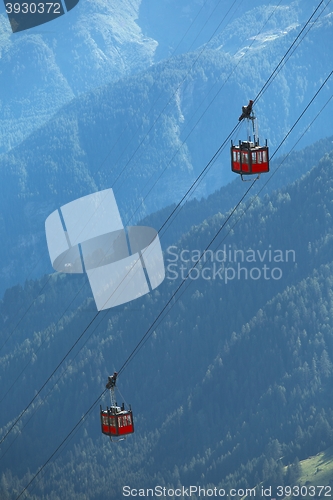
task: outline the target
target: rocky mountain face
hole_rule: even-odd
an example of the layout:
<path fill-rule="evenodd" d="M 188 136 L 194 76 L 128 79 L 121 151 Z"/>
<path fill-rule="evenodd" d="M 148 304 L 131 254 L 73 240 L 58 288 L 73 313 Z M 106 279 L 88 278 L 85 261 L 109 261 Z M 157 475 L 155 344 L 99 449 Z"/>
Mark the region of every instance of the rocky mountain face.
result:
<path fill-rule="evenodd" d="M 17 145 L 35 129 L 48 121 L 52 115 L 73 98 L 100 86 L 146 68 L 152 64 L 157 42 L 151 38 L 145 37 L 136 21 L 141 1 L 110 2 L 106 0 L 86 0 L 81 2 L 67 14 L 41 26 L 17 33 L 12 33 L 2 1 L 0 8 L 0 85 L 1 89 L 0 100 L 1 117 L 0 124 L 0 152 L 7 151 Z"/>
<path fill-rule="evenodd" d="M 314 2 L 283 4 L 268 7 L 260 2 L 246 9 L 237 3 L 205 2 L 191 4 L 164 2 L 160 10 L 151 2 L 117 2 L 117 6 L 103 1 L 93 2 L 87 0 L 59 19 L 25 33 L 10 34 L 6 15 L 2 16 L 1 54 L 0 67 L 2 119 L 4 150 L 11 150 L 1 156 L 2 183 L 0 189 L 1 237 L 7 244 L 0 249 L 2 288 L 28 277 L 33 267 L 35 276 L 51 271 L 45 243 L 44 220 L 54 209 L 79 197 L 104 188 L 113 187 L 125 225 L 134 223 L 152 212 L 179 201 L 192 183 L 220 147 L 224 146 L 191 196 L 198 198 L 208 195 L 231 180 L 228 136 L 237 123 L 241 105 L 260 93 L 255 107 L 262 141 L 267 137 L 272 156 L 289 152 L 319 113 L 318 117 L 296 148 L 333 134 L 329 100 L 329 86 L 323 89 L 281 149 L 275 152 L 329 73 L 333 39 L 332 12 L 324 4 L 301 35 L 302 24 L 315 10 Z M 172 46 L 170 55 L 166 60 L 156 47 L 163 52 L 168 46 L 167 34 L 174 29 L 178 32 L 178 42 L 188 40 L 188 46 Z M 232 138 L 237 141 L 248 135 L 243 123 Z M 282 60 L 278 73 L 273 73 Z"/>
<path fill-rule="evenodd" d="M 265 483 L 275 495 L 276 487 L 297 485 L 298 476 L 285 468 L 295 461 L 329 448 L 333 442 L 333 417 L 331 391 L 333 376 L 332 215 L 333 155 L 331 150 L 301 179 L 259 199 L 253 196 L 260 183 L 256 184 L 242 206 L 228 220 L 223 198 L 193 202 L 191 212 L 184 208 L 184 227 L 191 227 L 178 238 L 172 223 L 168 229 L 170 246 L 164 249 L 166 279 L 155 291 L 126 304 L 98 314 L 84 276 L 57 274 L 8 289 L 0 303 L 0 438 L 9 432 L 2 444 L 0 496 L 5 499 L 15 499 L 43 465 L 48 463 L 27 490 L 27 499 L 61 498 L 65 500 L 121 498 L 123 486 L 147 488 L 166 484 L 169 489 L 192 485 L 210 488 L 252 488 Z M 110 404 L 109 395 L 103 393 L 107 376 L 123 366 L 118 381 L 117 400 L 131 402 L 135 420 L 135 434 L 117 445 L 101 434 L 99 408 Z M 188 272 L 204 248 L 208 251 L 177 294 L 183 275 Z M 174 298 L 160 317 L 160 313 L 174 293 Z M 126 362 L 138 344 L 140 349 Z M 198 223 L 191 226 L 193 212 Z M 297 159 L 289 166 L 298 168 Z M 153 217 L 145 222 L 153 225 Z"/>

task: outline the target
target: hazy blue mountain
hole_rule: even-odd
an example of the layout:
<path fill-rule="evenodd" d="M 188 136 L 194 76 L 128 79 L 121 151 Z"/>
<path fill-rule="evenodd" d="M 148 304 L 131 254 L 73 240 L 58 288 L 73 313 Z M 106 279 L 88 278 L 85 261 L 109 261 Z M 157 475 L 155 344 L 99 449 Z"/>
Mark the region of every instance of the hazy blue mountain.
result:
<path fill-rule="evenodd" d="M 312 0 L 302 1 L 298 0 L 291 2 L 287 0 L 273 4 L 260 0 L 254 0 L 249 4 L 227 0 L 222 3 L 211 0 L 206 1 L 170 0 L 158 4 L 153 0 L 142 0 L 140 7 L 138 22 L 144 33 L 158 42 L 158 46 L 154 56 L 156 60 L 198 48 L 208 43 L 208 46 L 220 47 L 222 42 L 224 51 L 239 52 L 239 41 L 249 44 L 254 36 L 253 25 L 257 26 L 259 32 L 261 19 L 264 18 L 267 22 L 265 30 L 270 39 L 281 36 L 286 28 L 294 24 L 303 23 L 311 12 L 316 6 Z M 270 20 L 269 18 L 274 10 L 274 15 Z M 268 37 L 262 34 L 260 38 Z"/>
<path fill-rule="evenodd" d="M 3 298 L 0 302 L 0 441 L 26 406 L 36 396 L 23 418 L 0 446 L 0 498 L 14 500 L 90 407 L 86 420 L 41 473 L 26 497 L 32 500 L 94 500 L 123 498 L 121 486 L 151 488 L 158 484 L 172 488 L 192 484 L 230 488 L 297 483 L 297 461 L 333 444 L 332 370 L 333 356 L 332 313 L 332 215 L 332 110 L 330 81 L 280 148 L 280 144 L 332 69 L 333 38 L 332 7 L 325 2 L 286 60 L 284 66 L 255 104 L 261 140 L 268 139 L 272 158 L 272 174 L 262 176 L 213 244 L 214 257 L 201 263 L 119 378 L 119 388 L 134 410 L 136 433 L 117 447 L 100 433 L 98 402 L 92 405 L 104 389 L 107 375 L 120 368 L 179 285 L 180 278 L 225 222 L 228 213 L 250 186 L 230 172 L 229 134 L 238 122 L 241 106 L 257 95 L 318 4 L 311 0 L 266 5 L 263 1 L 243 2 L 122 0 L 114 3 L 103 0 L 83 0 L 68 15 L 30 32 L 10 34 L 7 16 L 0 12 L 0 110 L 1 183 L 0 192 L 0 273 Z M 53 274 L 46 249 L 44 222 L 47 216 L 61 205 L 101 189 L 113 187 L 124 225 L 140 221 L 159 229 L 189 187 L 225 140 L 225 147 L 173 221 L 161 234 L 167 277 L 160 287 L 147 296 L 96 316 L 96 309 L 86 277 Z M 71 348 L 69 357 L 41 391 L 37 392 Z M 243 123 L 232 138 L 243 139 L 248 133 Z M 282 467 L 294 463 L 287 472 Z"/>
<path fill-rule="evenodd" d="M 205 47 L 221 50 L 239 58 L 249 46 L 256 52 L 276 39 L 283 39 L 288 32 L 303 23 L 315 8 L 313 1 L 301 2 L 283 2 L 276 6 L 268 6 L 261 0 L 246 6 L 241 2 L 216 2 L 212 0 L 205 2 L 172 1 L 155 3 L 150 0 L 120 0 L 113 4 L 104 0 L 84 0 L 66 15 L 46 25 L 12 35 L 3 4 L 0 5 L 0 76 L 1 90 L 0 101 L 2 113 L 0 124 L 0 152 L 5 152 L 17 145 L 33 131 L 48 120 L 62 106 L 81 93 L 142 70 L 163 59 Z M 329 5 L 323 14 L 332 10 Z"/>
<path fill-rule="evenodd" d="M 19 33 L 12 33 L 2 1 L 0 7 L 0 24 L 1 28 L 0 41 L 0 107 L 1 111 L 0 130 L 0 152 L 7 151 L 19 143 L 39 126 L 47 122 L 53 114 L 74 97 L 97 87 L 148 67 L 152 62 L 157 42 L 143 35 L 136 21 L 140 4 L 139 0 L 133 1 L 123 0 L 112 3 L 106 0 L 83 0 L 65 16 L 44 25 Z"/>
<path fill-rule="evenodd" d="M 68 500 L 85 495 L 88 499 L 121 498 L 121 486 L 149 488 L 160 485 L 172 488 L 194 484 L 204 487 L 238 488 L 253 487 L 263 481 L 273 486 L 286 484 L 283 466 L 330 446 L 333 441 L 333 414 L 330 394 L 333 374 L 332 295 L 332 172 L 333 155 L 327 155 L 301 179 L 253 203 L 248 209 L 243 204 L 212 246 L 215 258 L 199 264 L 199 273 L 218 262 L 216 251 L 228 247 L 224 267 L 237 269 L 238 262 L 244 269 L 240 278 L 191 279 L 186 287 L 119 379 L 120 390 L 135 409 L 136 434 L 116 447 L 100 434 L 97 405 L 93 408 L 81 430 L 74 434 L 64 450 L 43 472 L 42 479 L 28 495 L 46 499 L 47 494 Z M 48 458 L 102 391 L 108 373 L 121 366 L 176 288 L 181 279 L 173 280 L 169 266 L 170 252 L 166 252 L 167 279 L 153 294 L 100 315 L 71 352 L 69 366 L 54 377 L 24 416 L 18 431 L 4 442 L 2 453 L 11 445 L 0 463 L 2 474 L 1 491 L 14 499 L 37 470 Z M 96 314 L 83 279 L 72 276 L 56 275 L 50 279 L 28 282 L 7 291 L 0 305 L 1 316 L 0 337 L 2 343 L 11 335 L 2 351 L 0 360 L 1 402 L 0 424 L 2 436 Z M 179 259 L 175 269 L 184 263 L 180 252 L 187 250 L 187 256 L 204 249 L 226 219 L 222 211 L 194 226 L 179 240 L 172 241 Z M 256 261 L 230 257 L 228 250 L 255 251 Z M 272 278 L 272 266 L 281 270 L 279 279 Z M 263 264 L 269 268 L 268 278 L 263 275 Z M 294 252 L 288 261 L 286 251 Z"/>
<path fill-rule="evenodd" d="M 238 176 L 232 182 L 221 188 L 210 195 L 206 198 L 196 199 L 192 199 L 185 204 L 180 211 L 176 211 L 175 216 L 171 216 L 172 224 L 172 234 L 167 231 L 163 231 L 160 235 L 165 248 L 175 240 L 175 237 L 179 238 L 193 226 L 200 224 L 203 218 L 208 218 L 219 212 L 225 212 L 235 207 L 235 200 L 239 200 L 243 195 L 248 186 L 239 180 Z M 274 175 L 271 177 L 262 176 L 261 179 L 252 190 L 259 198 L 263 198 L 277 189 L 287 185 L 300 178 L 316 165 L 321 157 L 326 154 L 331 152 L 333 148 L 333 135 L 301 150 L 290 153 L 290 155 L 279 157 L 273 160 L 270 165 L 271 171 Z M 156 228 L 161 228 L 167 218 L 175 210 L 175 205 L 171 205 L 144 218 L 140 223 L 144 225 L 152 224 Z"/>
<path fill-rule="evenodd" d="M 4 288 L 30 275 L 30 269 L 40 263 L 42 268 L 34 271 L 34 276 L 42 275 L 42 270 L 49 270 L 44 237 L 44 221 L 48 214 L 63 204 L 100 189 L 113 187 L 125 225 L 132 223 L 159 209 L 179 201 L 197 176 L 226 139 L 225 147 L 192 195 L 198 198 L 208 195 L 235 177 L 230 170 L 228 135 L 237 123 L 241 105 L 260 90 L 299 31 L 298 26 L 268 40 L 241 60 L 217 48 L 183 54 L 155 64 L 145 71 L 99 88 L 75 99 L 65 106 L 46 124 L 1 158 L 2 181 L 0 203 L 3 225 L 0 230 L 8 244 L 1 249 L 1 263 Z M 329 72 L 333 37 L 331 15 L 325 15 L 314 25 L 256 105 L 261 139 L 268 138 L 272 156 Z M 277 154 L 287 153 L 329 99 L 329 88 L 325 87 Z M 298 145 L 296 149 L 333 134 L 331 114 L 328 104 Z M 244 123 L 233 138 L 237 140 L 246 137 L 247 131 Z M 257 22 L 252 28 L 253 34 L 259 31 Z M 260 17 L 258 23 L 264 25 L 264 19 Z M 277 10 L 279 23 L 283 19 Z M 242 39 L 238 47 L 245 46 Z"/>

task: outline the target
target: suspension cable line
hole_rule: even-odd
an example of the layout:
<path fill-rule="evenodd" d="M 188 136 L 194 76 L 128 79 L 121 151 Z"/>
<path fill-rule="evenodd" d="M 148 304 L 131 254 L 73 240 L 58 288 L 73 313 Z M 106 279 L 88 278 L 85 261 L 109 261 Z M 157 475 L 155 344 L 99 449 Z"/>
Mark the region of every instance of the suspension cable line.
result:
<path fill-rule="evenodd" d="M 233 134 L 239 125 L 239 122 L 231 132 L 206 165 L 195 181 L 192 184 L 175 208 L 168 217 L 161 227 L 159 233 L 164 227 L 176 211 L 181 205 L 184 200 L 188 195 L 213 162 L 216 159 L 228 140 Z M 90 322 L 84 330 L 80 336 L 67 353 L 62 359 L 52 373 L 48 378 L 41 388 L 25 409 L 15 421 L 9 430 L 5 435 L 0 442 L 1 444 L 21 418 L 38 396 L 50 379 L 58 369 L 63 362 L 68 356 L 75 346 L 98 316 L 99 311 Z M 253 182 L 249 188 L 235 207 L 228 218 L 228 220 L 237 208 L 246 195 L 252 188 L 255 182 Z M 132 353 L 122 366 L 119 372 L 120 373 L 130 361 L 130 359 L 134 353 Z M 160 316 L 169 304 L 171 300 L 170 300 L 159 315 Z M 145 337 L 149 334 L 150 329 L 146 332 Z M 182 285 L 182 283 L 175 293 L 176 294 L 178 290 Z M 209 243 L 212 244 L 215 238 Z M 257 101 L 259 97 L 257 95 L 256 99 Z M 141 345 L 143 338 L 139 344 Z M 138 345 L 135 349 L 135 352 L 138 347 Z M 319 3 L 322 4 L 323 0 Z M 301 116 L 303 117 L 304 111 Z M 156 319 L 153 324 L 154 326 Z M 311 18 L 314 16 L 312 14 Z M 327 81 L 328 77 L 324 83 Z M 269 77 L 268 81 L 271 79 Z M 316 95 L 319 93 L 320 89 Z"/>
<path fill-rule="evenodd" d="M 311 21 L 311 20 L 318 10 L 320 6 L 325 1 L 322 0 L 304 26 L 271 74 L 255 98 L 254 103 L 260 99 L 260 98 L 266 91 L 281 70 L 283 66 L 288 60 L 311 29 L 315 24 L 323 12 L 328 6 L 331 0 L 329 0 L 313 23 L 295 48 L 291 51 L 297 41 Z M 144 203 L 148 196 L 167 169 L 187 140 L 197 125 L 214 101 L 228 79 L 229 79 L 233 72 L 232 72 L 204 111 L 181 144 L 170 160 L 167 166 L 163 170 L 154 183 L 135 211 L 130 220 Z M 230 133 L 228 137 L 221 146 L 204 170 L 193 183 L 180 202 L 171 214 L 171 217 L 187 196 L 198 187 L 212 164 L 223 150 L 228 140 L 230 139 L 241 124 L 238 124 Z M 254 43 L 254 39 L 250 45 L 250 46 Z M 237 67 L 240 62 L 239 60 L 236 67 Z M 267 20 L 265 24 L 269 21 Z"/>
<path fill-rule="evenodd" d="M 313 24 L 316 22 L 322 13 L 328 6 L 332 0 L 329 0 L 326 4 L 326 0 L 321 0 L 320 2 L 301 30 L 289 48 L 272 73 L 259 92 L 254 100 L 254 104 L 262 96 L 276 76 L 278 71 L 280 71 L 282 65 L 287 57 L 287 56 L 294 46 L 302 34 L 310 23 L 312 19 L 323 3 L 324 3 L 324 8 L 318 17 Z M 311 29 L 312 25 L 310 28 Z"/>
<path fill-rule="evenodd" d="M 152 330 L 167 308 L 171 304 L 171 309 L 178 299 L 172 305 L 171 303 L 178 292 L 183 286 L 187 280 L 192 270 L 197 266 L 204 254 L 214 242 L 222 230 L 255 184 L 257 180 L 256 177 L 247 190 L 229 214 L 223 223 L 210 241 L 206 248 L 201 254 L 199 258 L 194 264 L 160 312 L 131 353 L 125 361 L 118 372 L 118 377 L 122 371 L 123 372 L 148 339 L 152 333 Z M 72 436 L 74 432 L 84 420 L 105 393 L 106 388 L 93 403 L 63 440 L 52 454 L 37 472 L 15 500 L 18 500 L 45 467 L 68 439 Z M 332 75 L 333 71 L 330 72 L 330 73 L 294 124 L 287 134 L 282 140 L 272 156 L 274 156 L 309 107 Z M 237 224 L 240 219 L 246 212 L 253 202 L 252 200 L 236 222 L 233 227 Z M 315 118 L 311 123 L 319 116 L 325 107 L 332 98 L 333 94 L 318 113 Z M 269 182 L 273 175 L 266 181 L 265 186 Z M 263 188 L 259 191 L 260 193 Z M 302 137 L 305 132 L 303 132 Z"/>
<path fill-rule="evenodd" d="M 207 45 L 210 41 L 238 0 L 234 0 L 231 6 L 220 22 L 215 30 L 203 47 L 182 80 L 178 85 L 176 89 L 148 131 L 139 145 L 118 176 L 113 182 L 112 187 L 114 186 L 138 150 L 149 134 L 164 111 L 178 91 L 203 53 L 206 49 Z M 4 346 L 5 346 L 37 299 L 36 297 L 30 305 L 13 329 L 3 344 L 0 348 L 0 352 Z M 178 47 L 183 40 L 196 19 L 206 4 L 208 0 L 206 0 L 195 18 L 177 46 L 175 50 L 176 51 Z M 208 21 L 215 11 L 219 4 L 218 3 L 204 25 L 199 32 L 193 44 L 206 25 Z M 147 112 L 150 113 L 162 94 L 161 92 Z M 101 163 L 100 167 L 104 164 L 115 146 L 114 145 Z M 41 293 L 49 282 L 50 277 L 43 286 L 39 293 Z M 115 144 L 116 144 L 126 128 L 126 126 L 119 136 Z M 0 404 L 6 395 L 9 392 L 7 391 L 0 402 Z M 22 371 L 31 363 L 29 361 Z M 67 310 L 67 308 L 60 318 L 61 319 Z M 16 379 L 13 384 L 8 390 L 16 383 L 17 379 Z M 245 0 L 240 0 L 240 5 L 241 3 Z M 127 146 L 131 143 L 132 138 Z M 280 3 L 283 0 L 279 0 Z M 76 295 L 74 299 L 78 296 Z M 221 0 L 219 0 L 220 4 Z"/>

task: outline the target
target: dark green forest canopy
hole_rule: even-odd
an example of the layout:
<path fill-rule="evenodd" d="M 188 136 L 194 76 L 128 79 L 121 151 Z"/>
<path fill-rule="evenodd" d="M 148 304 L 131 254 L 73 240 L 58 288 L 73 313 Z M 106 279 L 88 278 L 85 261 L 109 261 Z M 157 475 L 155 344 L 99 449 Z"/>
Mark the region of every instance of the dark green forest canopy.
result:
<path fill-rule="evenodd" d="M 106 61 L 100 75 L 89 62 L 94 53 L 90 29 L 83 29 L 69 41 L 68 34 L 56 45 L 51 34 L 26 36 L 13 42 L 5 37 L 0 42 L 2 49 L 3 106 L 12 94 L 19 96 L 14 113 L 12 101 L 4 106 L 6 132 L 14 147 L 1 156 L 0 215 L 0 238 L 7 243 L 0 248 L 0 291 L 30 276 L 30 266 L 35 267 L 34 278 L 51 271 L 45 246 L 44 221 L 49 214 L 63 204 L 100 189 L 113 187 L 125 224 L 134 223 L 160 209 L 178 202 L 235 126 L 242 105 L 259 92 L 298 33 L 298 29 L 312 10 L 309 1 L 260 9 L 245 11 L 246 27 L 237 37 L 241 20 L 238 16 L 212 38 L 207 46 L 175 54 L 154 64 L 150 64 L 152 48 L 147 38 L 140 58 L 132 45 L 123 44 L 122 49 L 127 55 L 126 61 L 133 70 L 122 69 L 118 75 L 112 74 Z M 327 8 L 315 23 L 255 105 L 259 123 L 260 140 L 268 139 L 272 154 L 319 87 L 331 64 L 332 30 L 332 16 Z M 228 140 L 221 154 L 193 193 L 194 198 L 206 197 L 232 180 Z M 330 113 L 327 106 L 297 147 L 303 147 L 332 134 Z M 295 130 L 297 140 L 330 96 L 326 87 L 318 96 Z M 57 53 L 65 50 L 66 42 L 82 64 L 71 65 Z M 85 23 L 90 9 L 104 8 L 105 0 L 98 3 L 86 2 L 80 23 Z M 127 29 L 133 28 L 133 4 L 126 1 Z M 279 153 L 284 155 L 295 145 L 296 138 L 292 135 Z M 99 46 L 103 45 L 96 22 L 93 16 L 92 30 Z M 32 132 L 22 140 L 15 127 L 19 123 L 25 134 L 33 122 Z M 32 85 L 39 85 L 38 104 L 31 99 Z M 80 86 L 87 80 L 86 92 L 71 89 L 74 83 Z M 51 89 L 58 95 L 63 84 L 64 101 L 58 102 Z M 30 60 L 29 77 L 25 78 L 25 59 Z M 37 114 L 40 110 L 44 126 L 38 126 Z M 233 194 L 221 210 L 232 206 Z M 81 16 L 81 1 L 73 15 Z M 300 175 L 309 167 L 306 158 Z M 241 134 L 233 139 L 242 139 L 246 131 L 244 126 Z M 82 50 L 88 51 L 85 58 L 78 57 Z M 229 199 L 229 187 L 221 194 Z M 123 33 L 118 42 L 124 41 L 128 34 Z M 255 43 L 252 34 L 261 32 Z M 167 6 L 168 16 L 172 13 L 171 4 Z M 25 105 L 34 109 L 34 114 L 26 110 Z M 76 46 L 85 33 L 87 38 Z M 18 87 L 9 85 L 13 78 Z M 134 45 L 140 45 L 140 34 Z M 296 178 L 288 175 L 287 182 Z M 239 59 L 245 49 L 246 57 Z M 167 34 L 165 28 L 159 38 Z M 18 63 L 11 68 L 12 60 Z"/>
<path fill-rule="evenodd" d="M 256 261 L 229 259 L 224 265 L 237 270 L 238 264 L 247 269 L 238 278 L 225 282 L 224 275 L 213 280 L 193 279 L 120 378 L 119 385 L 127 401 L 132 403 L 136 420 L 136 433 L 115 448 L 100 433 L 97 406 L 58 458 L 48 466 L 28 498 L 42 498 L 51 493 L 55 498 L 76 499 L 120 498 L 123 484 L 146 488 L 161 484 L 170 487 L 193 484 L 231 488 L 251 488 L 261 483 L 274 486 L 297 482 L 297 466 L 286 471 L 282 468 L 327 448 L 333 444 L 332 368 L 333 356 L 333 276 L 332 179 L 333 153 L 327 155 L 302 178 L 259 199 L 248 199 L 230 221 L 212 249 L 214 255 L 226 245 L 227 251 L 255 252 Z M 20 432 L 9 436 L 3 445 L 13 444 L 1 462 L 3 496 L 14 497 L 59 444 L 103 389 L 107 375 L 121 365 L 173 292 L 180 279 L 173 280 L 168 269 L 170 253 L 165 247 L 166 280 L 155 292 L 134 302 L 109 311 L 94 330 L 89 330 L 71 356 L 71 364 L 60 379 L 55 378 L 20 423 Z M 1 352 L 0 365 L 1 397 L 28 362 L 25 370 L 2 403 L 1 428 L 2 435 L 29 401 L 95 314 L 94 304 L 83 277 L 56 275 L 52 278 L 29 282 L 6 291 L 1 304 L 1 345 L 15 327 L 14 332 Z M 186 258 L 198 249 L 203 250 L 224 221 L 227 213 L 222 210 L 196 224 L 181 237 L 169 238 L 181 263 L 181 252 L 187 249 Z M 264 279 L 263 265 L 282 269 L 280 279 Z M 216 199 L 193 202 L 199 214 L 207 213 L 210 200 L 215 207 Z M 250 278 L 253 267 L 261 270 L 261 279 Z M 39 410 L 36 404 L 55 386 Z M 207 259 L 198 269 L 215 264 Z M 287 262 L 286 251 L 294 251 Z M 17 319 L 27 314 L 16 328 Z"/>
<path fill-rule="evenodd" d="M 230 172 L 230 132 L 238 122 L 241 106 L 257 95 L 318 4 L 312 0 L 294 0 L 263 6 L 262 0 L 240 1 L 142 0 L 82 0 L 75 10 L 54 26 L 54 32 L 27 33 L 18 38 L 8 36 L 1 11 L 0 62 L 0 149 L 1 155 L 0 212 L 0 391 L 0 500 L 15 500 L 104 389 L 108 375 L 120 369 L 211 239 L 224 227 L 135 356 L 118 378 L 118 398 L 132 404 L 136 433 L 116 445 L 100 434 L 99 405 L 110 405 L 107 395 L 101 399 L 24 494 L 28 500 L 98 500 L 123 498 L 123 485 L 139 488 L 197 486 L 208 488 L 239 488 L 237 498 L 244 497 L 246 488 L 273 487 L 267 498 L 283 498 L 274 487 L 308 481 L 300 461 L 321 451 L 332 467 L 323 484 L 332 485 L 333 406 L 332 395 L 333 332 L 332 285 L 333 276 L 332 179 L 333 155 L 330 85 L 325 86 L 281 148 L 277 149 L 331 70 L 333 47 L 332 3 L 325 2 L 279 72 L 255 105 L 261 143 L 267 138 L 272 157 L 270 174 L 262 176 L 229 220 L 230 212 L 250 185 Z M 165 281 L 149 295 L 98 314 L 86 276 L 54 273 L 49 262 L 44 229 L 45 218 L 64 203 L 105 188 L 113 187 L 124 225 L 141 224 L 160 229 L 186 191 L 228 136 L 223 150 L 199 184 L 160 233 L 166 271 Z M 248 135 L 244 122 L 234 142 Z M 310 478 L 321 477 L 322 463 Z"/>

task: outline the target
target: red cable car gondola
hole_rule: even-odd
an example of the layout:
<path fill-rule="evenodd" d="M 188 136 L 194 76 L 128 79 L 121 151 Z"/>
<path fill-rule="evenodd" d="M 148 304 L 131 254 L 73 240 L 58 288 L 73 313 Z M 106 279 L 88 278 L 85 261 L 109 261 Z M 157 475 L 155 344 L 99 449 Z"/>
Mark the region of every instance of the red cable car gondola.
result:
<path fill-rule="evenodd" d="M 246 119 L 248 123 L 248 136 L 249 140 L 245 141 L 239 141 L 239 145 L 234 145 L 231 140 L 231 163 L 232 171 L 241 175 L 243 181 L 243 175 L 250 175 L 255 174 L 259 177 L 261 173 L 269 172 L 269 151 L 266 140 L 266 146 L 260 146 L 259 141 L 256 117 L 255 117 L 252 109 L 253 101 L 250 100 L 248 105 L 242 107 L 242 114 L 239 118 L 239 121 Z M 253 137 L 252 141 L 249 132 L 249 125 L 252 121 Z"/>
<path fill-rule="evenodd" d="M 124 402 L 120 408 L 115 401 L 115 389 L 117 374 L 115 371 L 114 375 L 109 377 L 106 388 L 110 390 L 111 406 L 104 410 L 100 406 L 101 429 L 102 433 L 110 437 L 110 439 L 115 438 L 118 440 L 125 439 L 126 435 L 130 434 L 134 432 L 134 422 L 131 408 L 125 411 Z"/>

